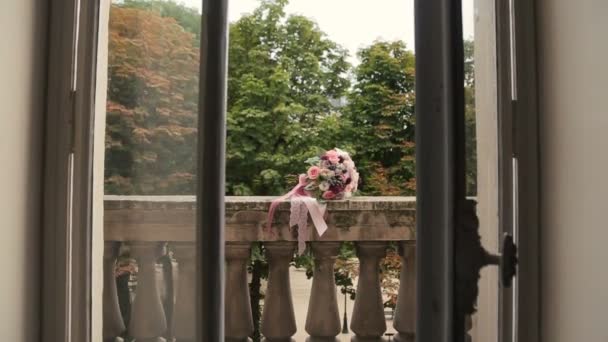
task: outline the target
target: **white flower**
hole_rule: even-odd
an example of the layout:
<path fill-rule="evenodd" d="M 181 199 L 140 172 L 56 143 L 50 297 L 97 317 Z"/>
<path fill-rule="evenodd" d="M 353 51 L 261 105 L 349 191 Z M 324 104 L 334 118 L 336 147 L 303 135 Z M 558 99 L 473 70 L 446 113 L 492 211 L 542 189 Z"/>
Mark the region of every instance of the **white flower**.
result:
<path fill-rule="evenodd" d="M 354 193 L 357 189 L 358 188 L 359 176 L 358 172 L 353 170 L 352 172 L 351 170 L 351 183 L 353 186 L 352 190 Z"/>
<path fill-rule="evenodd" d="M 325 179 L 330 178 L 335 176 L 335 172 L 328 169 L 322 169 L 320 172 L 320 176 Z"/>
<path fill-rule="evenodd" d="M 328 182 L 321 182 L 319 185 L 319 189 L 322 191 L 327 191 L 329 188 L 330 187 Z"/>
<path fill-rule="evenodd" d="M 344 151 L 338 148 L 334 148 L 334 150 L 339 154 L 337 155 L 346 159 L 347 158 L 351 159 L 350 158 L 347 152 Z"/>

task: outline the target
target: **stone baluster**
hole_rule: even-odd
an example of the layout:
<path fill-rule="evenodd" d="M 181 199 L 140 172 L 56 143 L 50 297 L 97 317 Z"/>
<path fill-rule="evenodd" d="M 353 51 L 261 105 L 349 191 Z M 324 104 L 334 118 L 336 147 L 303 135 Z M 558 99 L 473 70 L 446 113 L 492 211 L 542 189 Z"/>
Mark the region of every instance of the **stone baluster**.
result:
<path fill-rule="evenodd" d="M 196 321 L 201 319 L 196 316 L 196 246 L 194 242 L 181 242 L 177 243 L 172 243 L 173 252 L 178 264 L 178 278 L 176 282 L 177 291 L 176 292 L 176 302 L 173 320 L 173 334 L 179 342 L 183 342 L 194 341 L 196 336 Z"/>
<path fill-rule="evenodd" d="M 168 342 L 175 342 L 174 322 L 175 310 L 177 295 L 177 286 L 179 279 L 179 266 L 177 262 L 174 258 L 174 252 L 170 252 L 161 258 L 161 264 L 156 266 L 160 268 L 160 272 L 157 273 L 161 281 L 161 285 L 164 289 L 164 296 L 161 297 L 163 301 L 165 314 L 168 328 L 165 336 Z"/>
<path fill-rule="evenodd" d="M 269 271 L 268 282 L 263 311 L 261 332 L 264 336 L 266 341 L 270 342 L 275 341 L 293 341 L 292 337 L 297 330 L 290 283 L 289 268 L 297 243 L 293 242 L 265 242 L 266 256 L 269 266 Z"/>
<path fill-rule="evenodd" d="M 251 250 L 251 243 L 227 243 L 225 252 L 226 262 L 226 288 L 225 331 L 226 341 L 237 342 L 252 341 L 248 337 L 254 333 L 254 326 L 250 302 L 250 298 L 247 274 L 247 263 L 249 259 Z"/>
<path fill-rule="evenodd" d="M 351 329 L 356 335 L 350 341 L 381 341 L 383 335 L 387 328 L 384 313 L 383 303 L 380 284 L 379 270 L 379 265 L 380 259 L 386 255 L 386 242 L 358 242 L 356 246 L 357 253 L 360 263 L 360 269 L 357 287 L 357 293 L 352 314 Z"/>
<path fill-rule="evenodd" d="M 312 250 L 314 258 L 314 272 L 312 286 L 307 315 L 305 330 L 311 336 L 306 340 L 310 342 L 322 341 L 325 342 L 336 341 L 335 337 L 340 333 L 341 328 L 334 272 L 334 264 L 340 248 L 340 242 L 312 242 Z"/>
<path fill-rule="evenodd" d="M 415 266 L 416 260 L 416 243 L 403 241 L 400 246 L 399 251 L 401 255 L 402 263 L 400 278 L 400 283 L 393 325 L 398 334 L 393 338 L 397 342 L 414 342 L 415 338 L 416 310 L 416 270 Z"/>
<path fill-rule="evenodd" d="M 164 254 L 164 244 L 145 242 L 133 242 L 131 245 L 131 251 L 138 263 L 138 269 L 136 294 L 131 313 L 131 317 L 129 329 L 130 335 L 134 337 L 138 342 L 166 342 L 162 336 L 167 332 L 167 323 L 160 292 L 157 275 L 156 261 L 160 256 Z"/>
<path fill-rule="evenodd" d="M 113 342 L 124 341 L 119 336 L 124 333 L 126 329 L 120 309 L 117 290 L 115 271 L 120 242 L 106 241 L 104 244 L 104 271 L 103 308 L 103 331 L 102 333 L 104 342 Z"/>

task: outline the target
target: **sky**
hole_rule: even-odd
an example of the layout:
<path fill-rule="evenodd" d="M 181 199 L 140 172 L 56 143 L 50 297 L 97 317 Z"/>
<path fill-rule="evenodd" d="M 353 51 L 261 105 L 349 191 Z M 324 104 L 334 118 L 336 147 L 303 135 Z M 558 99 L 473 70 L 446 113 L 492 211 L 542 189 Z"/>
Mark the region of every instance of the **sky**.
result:
<path fill-rule="evenodd" d="M 358 49 L 367 45 L 378 39 L 389 40 L 403 40 L 409 48 L 414 49 L 414 0 L 291 0 L 285 10 L 287 14 L 300 14 L 315 20 L 320 28 L 331 39 L 349 50 L 352 62 L 356 64 L 355 56 Z M 251 13 L 259 4 L 259 0 L 229 0 L 229 18 L 231 22 L 238 20 L 243 14 Z M 464 38 L 473 38 L 474 23 L 473 0 L 463 0 L 463 22 Z M 201 8 L 202 0 L 175 0 L 191 7 Z"/>

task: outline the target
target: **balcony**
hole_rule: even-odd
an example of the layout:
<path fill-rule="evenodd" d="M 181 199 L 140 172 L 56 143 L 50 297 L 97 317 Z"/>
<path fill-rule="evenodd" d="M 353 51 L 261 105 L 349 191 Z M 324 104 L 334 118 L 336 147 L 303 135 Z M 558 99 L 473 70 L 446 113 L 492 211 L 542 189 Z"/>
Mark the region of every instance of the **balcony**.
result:
<path fill-rule="evenodd" d="M 384 257 L 389 243 L 398 243 L 402 262 L 397 303 L 392 324 L 397 331 L 394 341 L 413 341 L 415 324 L 415 199 L 410 197 L 356 197 L 350 200 L 329 202 L 327 215 L 328 231 L 320 238 L 311 226 L 308 238 L 314 259 L 314 272 L 305 326 L 296 326 L 290 283 L 289 266 L 297 246 L 297 237 L 289 226 L 289 203 L 279 204 L 273 223 L 273 233 L 264 231 L 271 197 L 226 197 L 226 341 L 247 341 L 254 329 L 250 300 L 247 267 L 253 242 L 264 242 L 269 268 L 269 274 L 263 307 L 261 334 L 269 341 L 290 341 L 297 330 L 305 329 L 310 341 L 336 341 L 342 329 L 333 270 L 341 241 L 351 241 L 355 243 L 359 266 L 356 297 L 349 326 L 354 335 L 353 341 L 379 341 L 387 330 L 380 283 L 380 259 Z M 105 236 L 104 265 L 103 329 L 104 341 L 120 340 L 118 336 L 130 336 L 139 341 L 193 341 L 195 334 L 195 198 L 190 196 L 105 196 L 104 222 Z M 126 299 L 119 299 L 116 277 L 116 261 L 126 249 L 136 262 L 138 270 L 136 282 L 131 276 L 130 314 L 121 313 L 121 305 Z"/>

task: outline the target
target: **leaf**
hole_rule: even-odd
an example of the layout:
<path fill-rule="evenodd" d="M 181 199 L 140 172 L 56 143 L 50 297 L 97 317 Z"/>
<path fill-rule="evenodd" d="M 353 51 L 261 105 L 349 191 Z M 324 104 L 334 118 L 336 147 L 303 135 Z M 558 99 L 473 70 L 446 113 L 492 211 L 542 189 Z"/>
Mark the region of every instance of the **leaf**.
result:
<path fill-rule="evenodd" d="M 316 157 L 313 157 L 306 159 L 305 163 L 311 165 L 311 166 L 315 166 L 319 164 L 320 162 L 320 158 L 318 156 L 314 156 Z"/>

